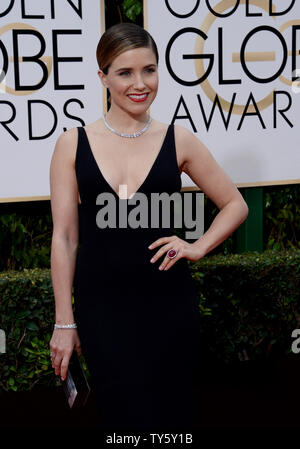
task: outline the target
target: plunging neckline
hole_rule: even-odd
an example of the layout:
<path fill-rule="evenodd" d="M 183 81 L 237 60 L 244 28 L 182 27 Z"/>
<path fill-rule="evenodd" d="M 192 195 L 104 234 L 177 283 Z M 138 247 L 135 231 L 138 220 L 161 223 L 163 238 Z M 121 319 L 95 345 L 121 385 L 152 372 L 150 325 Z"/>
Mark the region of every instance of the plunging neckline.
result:
<path fill-rule="evenodd" d="M 166 132 L 164 137 L 160 148 L 145 178 L 136 191 L 136 192 L 131 195 L 130 198 L 123 198 L 121 199 L 114 189 L 111 186 L 105 177 L 99 165 L 98 164 L 91 147 L 88 136 L 84 127 L 82 127 L 88 144 L 88 147 L 94 163 L 98 172 L 98 173 L 105 183 L 109 189 L 120 201 L 123 200 L 128 201 L 136 196 L 137 193 L 140 193 L 141 190 L 145 184 L 158 161 L 159 158 L 165 145 L 166 140 L 170 127 L 170 125 L 169 125 Z"/>

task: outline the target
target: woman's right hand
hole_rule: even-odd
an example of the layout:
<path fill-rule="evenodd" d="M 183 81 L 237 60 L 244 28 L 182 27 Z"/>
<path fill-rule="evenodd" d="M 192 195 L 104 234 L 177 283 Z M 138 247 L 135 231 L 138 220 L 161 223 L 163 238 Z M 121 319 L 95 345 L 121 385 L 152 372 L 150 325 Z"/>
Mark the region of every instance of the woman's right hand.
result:
<path fill-rule="evenodd" d="M 65 380 L 67 373 L 69 362 L 74 349 L 75 349 L 78 355 L 81 356 L 81 346 L 78 334 L 76 329 L 54 329 L 52 337 L 50 341 L 50 347 L 52 366 L 55 370 L 55 374 L 61 376 L 61 380 Z"/>

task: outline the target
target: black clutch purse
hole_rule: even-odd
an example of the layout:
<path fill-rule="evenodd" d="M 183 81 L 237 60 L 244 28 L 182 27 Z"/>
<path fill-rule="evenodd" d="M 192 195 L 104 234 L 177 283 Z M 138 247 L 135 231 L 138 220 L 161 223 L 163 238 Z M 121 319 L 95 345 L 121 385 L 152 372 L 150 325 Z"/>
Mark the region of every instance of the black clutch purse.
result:
<path fill-rule="evenodd" d="M 76 351 L 73 351 L 72 355 L 70 359 L 66 379 L 62 383 L 63 390 L 64 392 L 70 408 L 76 408 L 84 406 L 86 404 L 88 397 L 90 393 L 90 387 L 87 380 L 83 369 Z"/>

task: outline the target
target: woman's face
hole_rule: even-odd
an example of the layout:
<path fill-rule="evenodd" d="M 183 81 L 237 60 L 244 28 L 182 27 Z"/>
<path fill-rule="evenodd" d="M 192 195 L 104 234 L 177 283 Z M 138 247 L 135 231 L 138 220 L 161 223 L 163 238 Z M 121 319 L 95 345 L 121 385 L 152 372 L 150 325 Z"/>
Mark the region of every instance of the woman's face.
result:
<path fill-rule="evenodd" d="M 142 48 L 131 49 L 124 52 L 114 59 L 110 66 L 106 76 L 101 70 L 97 71 L 104 86 L 109 89 L 111 97 L 111 106 L 116 106 L 133 114 L 139 114 L 145 112 L 149 107 L 156 96 L 158 87 L 158 80 L 157 63 L 155 54 L 151 48 L 141 47 Z"/>

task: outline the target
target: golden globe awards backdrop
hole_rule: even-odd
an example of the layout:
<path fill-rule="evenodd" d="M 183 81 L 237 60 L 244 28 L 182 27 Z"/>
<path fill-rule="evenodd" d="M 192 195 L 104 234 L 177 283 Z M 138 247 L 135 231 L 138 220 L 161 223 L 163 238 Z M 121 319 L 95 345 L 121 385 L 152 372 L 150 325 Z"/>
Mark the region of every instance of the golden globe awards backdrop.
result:
<path fill-rule="evenodd" d="M 160 86 L 158 96 L 151 108 L 151 114 L 166 123 L 173 122 L 189 129 L 207 146 L 218 162 L 237 186 L 300 183 L 300 84 L 296 81 L 300 74 L 300 1 L 284 0 L 144 0 L 145 26 L 157 42 L 160 56 Z M 183 186 L 196 186 L 187 175 L 182 175 Z"/>
<path fill-rule="evenodd" d="M 96 120 L 102 112 L 102 90 L 97 73 L 96 48 L 101 34 L 104 30 L 104 12 L 103 1 L 97 0 L 11 0 L 1 0 L 0 5 L 0 132 L 0 202 L 49 198 L 49 167 L 56 140 L 61 133 L 67 129 Z"/>

